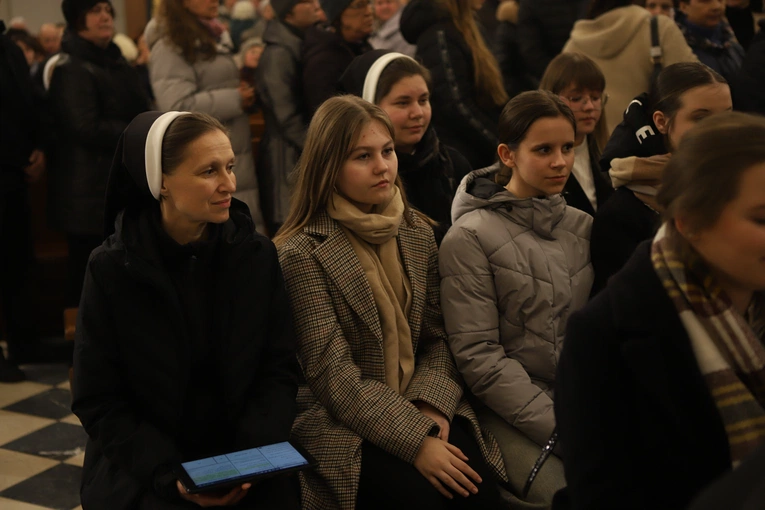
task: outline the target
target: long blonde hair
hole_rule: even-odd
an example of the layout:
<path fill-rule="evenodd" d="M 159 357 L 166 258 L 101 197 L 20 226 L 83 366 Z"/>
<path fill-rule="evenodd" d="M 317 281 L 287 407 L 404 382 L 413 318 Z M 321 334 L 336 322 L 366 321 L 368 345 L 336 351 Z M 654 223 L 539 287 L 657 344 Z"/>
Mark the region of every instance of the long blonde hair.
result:
<path fill-rule="evenodd" d="M 198 19 L 183 6 L 183 0 L 162 0 L 157 9 L 157 17 L 164 35 L 180 50 L 185 60 L 191 64 L 195 63 L 197 59 L 208 60 L 213 59 L 217 53 L 216 41 L 207 29 L 200 23 Z"/>
<path fill-rule="evenodd" d="M 356 96 L 348 95 L 331 98 L 324 102 L 316 112 L 309 126 L 304 149 L 295 169 L 297 180 L 293 190 L 289 213 L 283 225 L 272 240 L 279 247 L 301 230 L 319 213 L 325 210 L 334 191 L 339 174 L 357 142 L 365 126 L 372 122 L 378 122 L 387 128 L 391 138 L 395 140 L 393 127 L 388 117 L 381 108 Z M 395 182 L 399 189 L 404 205 L 404 219 L 409 222 L 411 209 L 406 198 L 400 177 L 397 175 Z"/>
<path fill-rule="evenodd" d="M 546 90 L 558 95 L 569 86 L 574 85 L 581 90 L 585 88 L 603 93 L 606 86 L 605 76 L 597 63 L 585 55 L 576 52 L 561 53 L 550 62 L 540 82 L 539 90 Z M 588 150 L 592 161 L 599 160 L 608 141 L 609 134 L 607 124 L 605 108 L 602 108 L 600 118 L 594 129 L 592 135 L 588 137 Z"/>
<path fill-rule="evenodd" d="M 509 99 L 504 87 L 502 78 L 497 61 L 486 45 L 475 20 L 475 16 L 470 0 L 437 0 L 450 16 L 452 21 L 463 37 L 472 54 L 473 59 L 474 75 L 473 79 L 479 94 L 479 103 L 486 102 L 486 98 L 490 98 L 493 105 L 502 107 Z"/>

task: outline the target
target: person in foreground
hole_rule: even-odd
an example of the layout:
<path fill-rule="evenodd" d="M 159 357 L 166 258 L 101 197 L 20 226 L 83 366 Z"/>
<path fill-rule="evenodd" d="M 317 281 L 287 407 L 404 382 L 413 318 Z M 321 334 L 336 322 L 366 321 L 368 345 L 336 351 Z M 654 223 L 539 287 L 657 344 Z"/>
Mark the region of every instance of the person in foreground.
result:
<path fill-rule="evenodd" d="M 428 219 L 409 207 L 398 173 L 393 126 L 381 108 L 351 95 L 328 99 L 317 111 L 309 127 L 305 148 L 299 162 L 291 212 L 275 239 L 295 319 L 299 359 L 306 383 L 298 393 L 298 417 L 291 433 L 319 461 L 315 471 L 301 474 L 303 504 L 305 509 L 429 509 L 450 508 L 495 509 L 501 505 L 495 479 L 506 480 L 498 447 L 490 436 L 483 436 L 474 413 L 463 396 L 462 382 L 447 345 L 439 301 L 437 247 Z"/>
<path fill-rule="evenodd" d="M 546 91 L 529 91 L 512 98 L 501 114 L 499 126 L 499 164 L 470 173 L 461 184 L 453 205 L 454 224 L 445 237 L 440 250 L 441 300 L 450 347 L 468 387 L 483 405 L 477 412 L 481 423 L 497 438 L 508 472 L 513 494 L 519 499 L 531 469 L 555 429 L 553 406 L 556 364 L 569 315 L 586 304 L 594 274 L 589 261 L 589 236 L 592 216 L 567 205 L 561 194 L 575 162 L 576 120 L 571 110 L 557 95 Z M 556 490 L 565 485 L 559 457 L 550 457 L 528 501 L 549 504 Z"/>
<path fill-rule="evenodd" d="M 121 136 L 110 174 L 106 200 L 105 242 L 90 255 L 76 329 L 72 408 L 88 434 L 81 491 L 82 508 L 139 509 L 181 509 L 202 506 L 236 506 L 240 508 L 299 509 L 299 491 L 296 477 L 277 478 L 258 485 L 246 484 L 224 493 L 188 494 L 172 470 L 175 464 L 288 440 L 295 414 L 298 370 L 290 310 L 273 243 L 256 233 L 247 206 L 231 197 L 235 191 L 234 153 L 223 125 L 205 113 L 149 112 L 137 116 Z"/>
<path fill-rule="evenodd" d="M 625 267 L 610 280 L 606 288 L 580 312 L 571 317 L 558 371 L 555 407 L 568 487 L 556 496 L 554 508 L 591 509 L 680 509 L 685 507 L 706 486 L 765 442 L 765 219 L 765 118 L 729 112 L 704 120 L 686 134 L 664 171 L 662 188 L 656 198 L 664 211 L 664 223 L 653 240 L 643 242 Z"/>

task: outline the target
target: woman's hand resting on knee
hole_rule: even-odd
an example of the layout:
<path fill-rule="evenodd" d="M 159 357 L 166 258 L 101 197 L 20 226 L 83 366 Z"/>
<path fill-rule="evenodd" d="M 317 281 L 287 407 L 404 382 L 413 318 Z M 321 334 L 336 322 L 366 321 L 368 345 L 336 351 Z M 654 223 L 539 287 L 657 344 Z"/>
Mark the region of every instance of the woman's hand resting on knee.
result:
<path fill-rule="evenodd" d="M 445 497 L 452 499 L 453 495 L 443 486 L 449 487 L 456 493 L 466 497 L 471 493 L 476 494 L 478 489 L 471 479 L 476 483 L 481 483 L 483 479 L 466 463 L 468 459 L 459 448 L 438 438 L 426 437 L 423 442 L 414 461 L 415 468 Z"/>
<path fill-rule="evenodd" d="M 221 495 L 213 494 L 190 494 L 179 480 L 177 483 L 177 488 L 181 498 L 196 504 L 204 508 L 210 507 L 233 506 L 246 496 L 251 484 L 247 483 L 240 486 L 237 486 L 227 493 Z"/>

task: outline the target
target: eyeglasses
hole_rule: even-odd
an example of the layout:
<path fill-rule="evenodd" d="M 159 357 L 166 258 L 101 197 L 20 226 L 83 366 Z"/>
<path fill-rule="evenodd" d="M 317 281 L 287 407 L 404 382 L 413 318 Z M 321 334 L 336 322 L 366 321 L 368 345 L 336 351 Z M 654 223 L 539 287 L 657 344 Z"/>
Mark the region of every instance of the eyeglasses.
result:
<path fill-rule="evenodd" d="M 360 0 L 353 3 L 348 6 L 348 9 L 355 10 L 363 10 L 372 7 L 372 2 L 368 0 Z"/>
<path fill-rule="evenodd" d="M 577 95 L 569 97 L 565 96 L 559 96 L 567 101 L 572 111 L 579 111 L 583 110 L 588 102 L 592 102 L 593 109 L 598 110 L 602 109 L 607 103 L 609 98 L 608 94 L 605 93 L 600 96 L 595 96 Z"/>

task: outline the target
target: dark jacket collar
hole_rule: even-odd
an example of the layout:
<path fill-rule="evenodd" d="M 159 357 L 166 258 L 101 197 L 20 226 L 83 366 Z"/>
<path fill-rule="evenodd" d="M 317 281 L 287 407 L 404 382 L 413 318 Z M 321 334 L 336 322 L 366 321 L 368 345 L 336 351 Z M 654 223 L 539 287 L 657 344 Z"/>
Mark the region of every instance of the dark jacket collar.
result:
<path fill-rule="evenodd" d="M 77 35 L 75 32 L 67 31 L 62 41 L 61 47 L 63 52 L 103 67 L 127 64 L 123 57 L 119 48 L 112 40 L 106 48 L 101 48 Z"/>
<path fill-rule="evenodd" d="M 129 264 L 141 261 L 140 267 L 146 269 L 161 270 L 163 261 L 167 256 L 192 255 L 197 251 L 205 248 L 205 243 L 194 243 L 182 246 L 168 237 L 164 240 L 157 229 L 162 230 L 159 218 L 159 207 L 155 203 L 156 207 L 127 208 L 119 214 L 115 223 L 115 232 L 105 242 L 106 252 L 124 252 Z M 214 226 L 212 239 L 224 246 L 234 247 L 254 238 L 254 228 L 246 205 L 232 198 L 229 220 L 222 224 Z"/>

